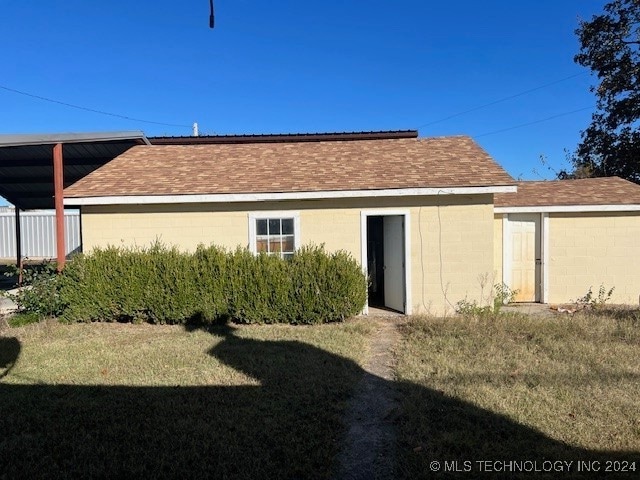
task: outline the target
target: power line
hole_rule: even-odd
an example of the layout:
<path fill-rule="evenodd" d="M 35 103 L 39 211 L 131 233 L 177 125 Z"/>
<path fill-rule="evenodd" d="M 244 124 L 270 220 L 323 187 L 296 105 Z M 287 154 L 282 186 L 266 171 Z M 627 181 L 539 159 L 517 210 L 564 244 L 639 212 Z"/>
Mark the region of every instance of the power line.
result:
<path fill-rule="evenodd" d="M 482 137 L 496 134 L 520 128 L 537 124 L 541 123 L 565 116 L 587 110 L 591 110 L 596 107 L 590 106 L 562 113 L 541 119 L 534 121 L 510 127 L 490 132 L 484 133 L 479 135 L 475 135 L 474 138 L 478 138 Z"/>
<path fill-rule="evenodd" d="M 588 72 L 582 72 L 532 88 L 494 101 L 459 112 L 440 119 L 423 124 L 418 126 L 416 129 L 436 124 L 454 118 L 491 106 L 540 90 L 554 85 L 586 74 Z"/>
<path fill-rule="evenodd" d="M 68 103 L 22 91 L 5 86 L 0 85 L 0 89 L 25 96 L 57 104 L 68 107 L 90 112 L 137 122 L 159 125 L 163 126 L 178 127 L 191 128 L 191 125 L 175 124 L 146 120 L 99 110 L 90 108 Z"/>

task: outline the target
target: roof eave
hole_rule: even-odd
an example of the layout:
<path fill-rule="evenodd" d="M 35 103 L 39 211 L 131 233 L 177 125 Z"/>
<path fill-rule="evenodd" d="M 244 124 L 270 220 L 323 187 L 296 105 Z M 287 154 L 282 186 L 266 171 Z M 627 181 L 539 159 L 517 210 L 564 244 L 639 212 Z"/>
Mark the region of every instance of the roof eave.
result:
<path fill-rule="evenodd" d="M 517 189 L 516 185 L 495 185 L 493 186 L 446 187 L 413 188 L 372 190 L 350 190 L 328 191 L 255 193 L 200 194 L 178 195 L 139 195 L 66 197 L 64 201 L 65 205 L 72 206 L 101 205 L 162 204 L 259 202 L 268 201 L 332 199 L 352 198 L 391 197 L 424 196 L 453 195 L 471 195 L 505 193 L 515 193 Z"/>
<path fill-rule="evenodd" d="M 78 143 L 98 141 L 140 140 L 150 146 L 150 142 L 142 131 L 115 131 L 113 132 L 70 133 L 42 134 L 0 134 L 0 147 L 5 147 L 52 144 L 63 143 Z"/>
<path fill-rule="evenodd" d="M 534 206 L 504 206 L 494 207 L 494 213 L 501 213 L 505 214 L 512 213 L 578 213 L 601 212 L 609 212 L 640 211 L 640 204 L 609 204 L 605 205 L 556 205 Z"/>

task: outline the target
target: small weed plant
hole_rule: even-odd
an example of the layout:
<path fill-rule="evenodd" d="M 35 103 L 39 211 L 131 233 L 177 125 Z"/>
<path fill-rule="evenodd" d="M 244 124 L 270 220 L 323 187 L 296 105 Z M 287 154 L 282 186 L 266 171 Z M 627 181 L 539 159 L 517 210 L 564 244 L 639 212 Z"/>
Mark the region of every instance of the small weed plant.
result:
<path fill-rule="evenodd" d="M 598 291 L 597 295 L 593 293 L 591 286 L 588 290 L 584 296 L 580 297 L 576 300 L 576 304 L 597 310 L 602 309 L 605 305 L 611 298 L 616 287 L 613 287 L 607 290 L 603 283 L 601 284 Z"/>
<path fill-rule="evenodd" d="M 456 312 L 461 315 L 468 317 L 484 318 L 491 315 L 494 311 L 490 305 L 481 306 L 476 300 L 468 300 L 466 297 L 465 299 L 458 301 L 455 306 Z"/>
<path fill-rule="evenodd" d="M 494 310 L 497 314 L 500 310 L 503 305 L 507 305 L 512 302 L 514 298 L 519 292 L 517 289 L 513 290 L 506 284 L 504 282 L 494 285 Z"/>
<path fill-rule="evenodd" d="M 499 314 L 502 306 L 510 303 L 518 292 L 518 290 L 513 290 L 504 283 L 494 285 L 493 300 L 492 304 L 484 305 L 480 302 L 466 298 L 457 302 L 455 308 L 457 313 L 465 317 L 484 318 Z"/>

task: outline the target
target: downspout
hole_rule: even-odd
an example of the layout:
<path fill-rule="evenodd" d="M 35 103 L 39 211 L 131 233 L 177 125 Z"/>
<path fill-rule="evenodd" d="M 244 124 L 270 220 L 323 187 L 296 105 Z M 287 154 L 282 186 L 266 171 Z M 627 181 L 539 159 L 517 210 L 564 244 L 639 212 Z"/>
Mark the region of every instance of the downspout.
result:
<path fill-rule="evenodd" d="M 63 191 L 64 180 L 63 163 L 63 156 L 62 143 L 57 143 L 53 148 L 54 191 L 54 198 L 56 217 L 56 240 L 57 262 L 57 269 L 59 273 L 63 270 L 65 263 L 65 255 L 66 251 L 65 244 L 65 233 L 64 214 Z"/>

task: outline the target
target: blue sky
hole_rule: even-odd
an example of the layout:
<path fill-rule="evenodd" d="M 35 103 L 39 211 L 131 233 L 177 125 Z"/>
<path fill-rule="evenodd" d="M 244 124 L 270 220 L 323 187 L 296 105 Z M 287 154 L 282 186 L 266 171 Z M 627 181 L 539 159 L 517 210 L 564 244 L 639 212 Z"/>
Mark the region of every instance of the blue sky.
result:
<path fill-rule="evenodd" d="M 588 87 L 596 82 L 590 72 L 572 62 L 579 46 L 574 32 L 580 20 L 601 12 L 606 0 L 470 1 L 438 2 L 406 0 L 386 1 L 215 0 L 216 28 L 208 29 L 208 0 L 181 1 L 157 0 L 93 2 L 70 0 L 64 2 L 0 0 L 0 29 L 3 39 L 0 86 L 97 110 L 171 125 L 138 122 L 71 108 L 0 89 L 0 133 L 27 133 L 142 129 L 149 135 L 189 135 L 191 123 L 198 121 L 201 133 L 230 134 L 419 129 L 420 136 L 471 134 L 513 177 L 527 179 L 551 178 L 554 174 L 539 161 L 542 154 L 556 171 L 565 165 L 565 151 L 576 148 L 581 130 L 587 127 L 595 100 Z M 536 90 L 465 114 L 449 117 L 532 89 Z M 553 117 L 557 118 L 520 128 L 516 127 Z"/>

